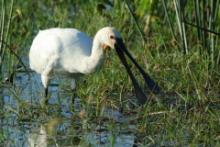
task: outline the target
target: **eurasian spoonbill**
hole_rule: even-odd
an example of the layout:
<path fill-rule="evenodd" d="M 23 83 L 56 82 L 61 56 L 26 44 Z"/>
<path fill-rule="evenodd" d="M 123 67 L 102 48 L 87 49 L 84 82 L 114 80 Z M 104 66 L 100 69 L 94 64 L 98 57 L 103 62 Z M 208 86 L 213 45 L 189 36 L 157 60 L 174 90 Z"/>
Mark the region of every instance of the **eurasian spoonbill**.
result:
<path fill-rule="evenodd" d="M 102 65 L 103 57 L 104 50 L 109 47 L 115 49 L 121 61 L 124 65 L 130 77 L 133 84 L 136 95 L 140 103 L 144 103 L 147 98 L 144 93 L 141 89 L 137 81 L 131 71 L 126 60 L 125 54 L 127 55 L 138 69 L 142 75 L 146 83 L 150 89 L 154 92 L 159 92 L 160 88 L 138 64 L 131 55 L 126 48 L 122 40 L 119 32 L 115 28 L 111 27 L 104 27 L 97 32 L 93 40 L 88 36 L 84 33 L 76 29 L 70 28 L 53 28 L 39 31 L 37 35 L 34 39 L 30 49 L 29 56 L 30 65 L 31 69 L 42 75 L 41 76 L 42 83 L 45 89 L 45 94 L 47 95 L 49 80 L 54 76 L 60 75 L 64 76 L 68 76 L 72 77 L 73 81 L 73 87 L 75 87 L 75 81 L 74 79 L 80 75 L 89 74 L 95 71 L 98 67 Z"/>

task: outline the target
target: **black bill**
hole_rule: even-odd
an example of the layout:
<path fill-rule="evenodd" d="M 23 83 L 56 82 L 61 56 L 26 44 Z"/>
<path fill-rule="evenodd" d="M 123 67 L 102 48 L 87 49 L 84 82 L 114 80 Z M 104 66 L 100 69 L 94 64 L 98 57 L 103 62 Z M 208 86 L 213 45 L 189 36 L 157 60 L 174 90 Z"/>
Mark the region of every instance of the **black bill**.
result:
<path fill-rule="evenodd" d="M 139 103 L 144 104 L 146 102 L 147 98 L 147 97 L 144 93 L 140 86 L 139 86 L 138 82 L 134 76 L 127 62 L 125 55 L 126 54 L 134 64 L 137 68 L 141 74 L 144 79 L 145 83 L 153 93 L 157 93 L 156 94 L 160 92 L 160 87 L 155 83 L 153 79 L 151 79 L 149 75 L 145 72 L 131 55 L 127 49 L 126 48 L 122 40 L 123 39 L 117 38 L 115 48 L 118 55 L 122 63 L 125 67 L 130 78 L 133 84 L 136 96 L 138 99 Z"/>

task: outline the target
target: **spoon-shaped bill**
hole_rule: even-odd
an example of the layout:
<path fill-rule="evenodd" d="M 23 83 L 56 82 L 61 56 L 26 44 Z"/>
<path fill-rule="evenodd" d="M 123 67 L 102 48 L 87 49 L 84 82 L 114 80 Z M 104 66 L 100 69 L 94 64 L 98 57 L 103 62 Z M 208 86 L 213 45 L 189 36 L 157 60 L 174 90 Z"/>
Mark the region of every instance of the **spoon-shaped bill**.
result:
<path fill-rule="evenodd" d="M 150 90 L 154 93 L 158 93 L 160 92 L 160 88 L 153 79 L 150 78 L 150 77 L 140 66 L 132 56 L 126 48 L 124 44 L 122 39 L 118 38 L 117 37 L 116 49 L 117 51 L 117 48 L 123 52 L 125 52 L 125 53 L 130 59 L 138 69 L 145 81 L 145 82 L 148 86 Z"/>
<path fill-rule="evenodd" d="M 121 60 L 122 64 L 124 65 L 131 80 L 133 84 L 136 96 L 138 98 L 138 102 L 141 104 L 144 104 L 146 102 L 147 98 L 146 96 L 139 85 L 137 81 L 132 73 L 128 64 L 125 57 L 123 52 L 120 47 L 116 45 L 116 47 L 115 48 L 120 60 Z"/>

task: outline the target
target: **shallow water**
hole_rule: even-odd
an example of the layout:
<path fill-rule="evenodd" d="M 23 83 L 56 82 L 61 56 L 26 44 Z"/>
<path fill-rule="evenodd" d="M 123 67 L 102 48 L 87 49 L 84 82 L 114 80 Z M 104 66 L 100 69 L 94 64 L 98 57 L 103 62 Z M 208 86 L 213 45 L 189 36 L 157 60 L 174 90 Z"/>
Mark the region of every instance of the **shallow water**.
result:
<path fill-rule="evenodd" d="M 1 127 L 0 134 L 1 134 L 0 138 L 1 146 L 20 147 L 37 146 L 41 147 L 52 146 L 74 146 L 78 145 L 83 146 L 116 146 L 129 147 L 134 145 L 135 136 L 133 132 L 136 128 L 135 126 L 127 123 L 127 122 L 130 117 L 124 115 L 118 111 L 110 108 L 103 108 L 100 117 L 89 117 L 90 112 L 86 112 L 86 109 L 82 108 L 80 98 L 74 98 L 74 102 L 72 102 L 72 92 L 65 92 L 65 90 L 59 89 L 58 85 L 55 81 L 50 87 L 49 93 L 51 93 L 48 106 L 42 105 L 43 95 L 43 88 L 41 84 L 39 75 L 32 73 L 29 75 L 26 73 L 19 72 L 15 75 L 13 84 L 4 84 L 4 88 L 2 90 L 3 101 L 2 102 L 2 114 L 0 119 Z"/>

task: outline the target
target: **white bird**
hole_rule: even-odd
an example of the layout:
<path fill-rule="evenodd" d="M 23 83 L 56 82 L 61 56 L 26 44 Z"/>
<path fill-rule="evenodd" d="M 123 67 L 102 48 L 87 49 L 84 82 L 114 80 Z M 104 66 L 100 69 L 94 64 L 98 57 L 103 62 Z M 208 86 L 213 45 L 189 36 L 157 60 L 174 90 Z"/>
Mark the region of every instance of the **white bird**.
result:
<path fill-rule="evenodd" d="M 59 76 L 57 75 L 65 76 L 69 76 L 75 79 L 78 75 L 85 74 L 89 74 L 95 71 L 102 63 L 104 50 L 109 47 L 114 49 L 115 48 L 123 64 L 124 64 L 133 83 L 136 91 L 136 94 L 140 92 L 140 88 L 137 84 L 136 80 L 130 70 L 126 62 L 123 52 L 127 54 L 129 58 L 134 60 L 131 61 L 136 63 L 135 65 L 139 67 L 135 61 L 131 56 L 126 49 L 123 43 L 119 32 L 115 28 L 111 27 L 104 27 L 97 32 L 93 40 L 88 36 L 84 33 L 76 29 L 70 28 L 53 28 L 40 31 L 34 39 L 29 52 L 30 68 L 40 74 L 41 74 L 41 80 L 47 94 L 48 87 L 50 79 L 54 76 Z M 74 81 L 72 85 L 76 85 Z M 145 97 L 141 99 L 146 99 Z M 143 95 L 143 92 L 140 93 Z M 141 72 L 143 76 L 143 72 Z"/>
<path fill-rule="evenodd" d="M 103 54 L 104 50 L 108 47 L 114 48 L 116 42 L 116 38 L 120 38 L 120 34 L 112 27 L 106 27 L 99 30 L 96 34 L 93 40 L 84 33 L 76 29 L 68 28 L 53 28 L 45 30 L 40 31 L 34 39 L 29 53 L 30 68 L 40 74 L 41 74 L 41 80 L 43 85 L 46 90 L 49 84 L 49 81 L 53 75 L 58 75 L 76 77 L 80 74 L 88 74 L 93 72 L 102 64 L 103 58 Z M 74 88 L 74 79 L 73 77 L 72 87 Z"/>

